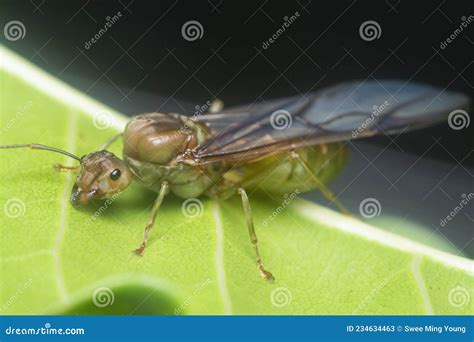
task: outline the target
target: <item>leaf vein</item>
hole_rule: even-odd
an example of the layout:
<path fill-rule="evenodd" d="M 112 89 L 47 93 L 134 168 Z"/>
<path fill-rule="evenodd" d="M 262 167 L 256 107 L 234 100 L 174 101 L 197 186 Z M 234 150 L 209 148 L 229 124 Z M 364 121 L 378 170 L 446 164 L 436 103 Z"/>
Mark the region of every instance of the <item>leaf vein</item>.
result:
<path fill-rule="evenodd" d="M 431 315 L 433 314 L 433 310 L 428 290 L 427 290 L 425 282 L 423 277 L 421 273 L 421 267 L 420 269 L 422 258 L 421 254 L 415 254 L 411 264 L 411 271 L 413 275 L 423 301 L 423 305 L 425 310 L 427 314 Z"/>
<path fill-rule="evenodd" d="M 69 203 L 69 194 L 72 184 L 73 176 L 71 173 L 67 173 L 64 189 L 60 199 L 60 212 L 59 223 L 55 238 L 53 249 L 54 275 L 57 288 L 62 301 L 67 303 L 70 302 L 70 297 L 66 289 L 60 254 L 61 247 L 64 237 L 67 225 L 67 215 Z M 76 111 L 71 111 L 68 117 L 67 150 L 73 153 L 75 152 L 75 139 L 77 128 L 77 115 Z M 71 165 L 71 160 L 67 159 L 66 165 Z"/>

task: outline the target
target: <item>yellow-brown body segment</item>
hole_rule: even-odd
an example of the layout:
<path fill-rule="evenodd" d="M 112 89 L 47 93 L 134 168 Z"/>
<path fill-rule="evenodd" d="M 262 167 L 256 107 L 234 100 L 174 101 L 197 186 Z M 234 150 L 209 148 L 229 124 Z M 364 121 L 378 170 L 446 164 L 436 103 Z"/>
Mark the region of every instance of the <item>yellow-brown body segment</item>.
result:
<path fill-rule="evenodd" d="M 239 187 L 251 190 L 260 190 L 272 193 L 287 193 L 297 189 L 302 192 L 309 191 L 319 187 L 314 175 L 320 181 L 325 183 L 338 173 L 345 164 L 347 152 L 341 143 L 328 144 L 310 147 L 299 148 L 294 151 L 276 152 L 258 158 L 237 162 L 231 161 L 227 162 L 223 161 L 200 164 L 193 158 L 192 150 L 212 136 L 213 132 L 203 124 L 193 121 L 187 117 L 176 114 L 151 113 L 138 116 L 130 121 L 123 134 L 124 146 L 123 156 L 135 177 L 152 190 L 158 192 L 162 181 L 168 181 L 172 193 L 183 198 L 197 197 L 204 194 L 214 198 L 226 198 L 236 194 Z M 311 168 L 312 176 L 303 166 L 301 160 Z M 294 158 L 295 152 L 300 159 Z"/>

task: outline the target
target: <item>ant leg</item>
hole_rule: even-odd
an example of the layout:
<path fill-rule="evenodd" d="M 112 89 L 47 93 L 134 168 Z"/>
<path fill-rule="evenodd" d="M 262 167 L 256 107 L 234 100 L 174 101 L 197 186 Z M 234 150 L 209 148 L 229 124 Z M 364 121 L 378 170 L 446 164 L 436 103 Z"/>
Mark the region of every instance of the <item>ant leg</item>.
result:
<path fill-rule="evenodd" d="M 242 199 L 242 203 L 246 218 L 250 239 L 254 249 L 256 256 L 256 261 L 258 269 L 262 277 L 266 280 L 270 282 L 274 281 L 273 274 L 266 270 L 265 269 L 261 259 L 257 243 L 257 237 L 255 232 L 250 204 L 247 194 L 243 188 L 239 188 L 238 191 Z"/>
<path fill-rule="evenodd" d="M 74 166 L 67 166 L 60 164 L 55 164 L 53 167 L 55 171 L 60 172 L 78 172 L 80 169 L 80 165 Z"/>
<path fill-rule="evenodd" d="M 352 216 L 352 215 L 338 199 L 334 193 L 318 178 L 313 170 L 309 166 L 301 157 L 297 152 L 293 151 L 291 153 L 291 157 L 298 160 L 306 171 L 318 185 L 319 189 L 326 198 L 330 201 L 345 215 Z"/>
<path fill-rule="evenodd" d="M 140 256 L 142 256 L 144 252 L 147 243 L 148 237 L 149 232 L 153 226 L 157 212 L 162 203 L 165 196 L 169 191 L 169 187 L 168 182 L 164 181 L 161 185 L 159 193 L 153 205 L 152 210 L 150 215 L 146 227 L 145 225 L 143 240 L 139 248 L 135 249 L 134 253 Z"/>
<path fill-rule="evenodd" d="M 100 146 L 98 150 L 100 151 L 105 150 L 111 145 L 120 137 L 122 136 L 122 133 L 120 133 L 113 136 L 103 144 Z"/>
<path fill-rule="evenodd" d="M 215 98 L 212 102 L 207 112 L 207 113 L 212 114 L 218 113 L 222 111 L 224 106 L 224 102 L 217 98 Z"/>

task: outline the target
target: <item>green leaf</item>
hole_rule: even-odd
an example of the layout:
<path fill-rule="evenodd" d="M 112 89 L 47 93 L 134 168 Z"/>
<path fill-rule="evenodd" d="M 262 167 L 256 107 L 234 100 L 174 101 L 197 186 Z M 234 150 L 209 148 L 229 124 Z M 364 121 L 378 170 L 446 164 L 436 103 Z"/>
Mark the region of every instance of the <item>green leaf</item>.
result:
<path fill-rule="evenodd" d="M 466 314 L 472 313 L 473 265 L 471 261 L 383 231 L 311 203 L 294 200 L 266 226 L 262 223 L 282 205 L 253 194 L 251 199 L 263 261 L 276 277 L 276 283 L 270 284 L 261 279 L 257 271 L 239 198 L 219 203 L 202 198 L 201 216 L 189 217 L 183 215 L 181 199 L 168 197 L 159 212 L 148 249 L 142 259 L 130 253 L 139 243 L 155 195 L 136 183 L 111 203 L 101 202 L 82 208 L 72 208 L 68 201 L 75 175 L 55 172 L 52 167 L 55 163 L 75 164 L 64 156 L 42 151 L 20 150 L 1 150 L 0 176 L 1 180 L 0 259 L 1 270 L 0 307 L 1 314 L 51 314 L 60 313 L 111 314 Z M 41 71 L 8 50 L 1 48 L 1 126 L 0 144 L 37 142 L 63 148 L 80 156 L 94 150 L 126 123 L 125 118 Z M 120 143 L 113 150 L 119 154 Z"/>

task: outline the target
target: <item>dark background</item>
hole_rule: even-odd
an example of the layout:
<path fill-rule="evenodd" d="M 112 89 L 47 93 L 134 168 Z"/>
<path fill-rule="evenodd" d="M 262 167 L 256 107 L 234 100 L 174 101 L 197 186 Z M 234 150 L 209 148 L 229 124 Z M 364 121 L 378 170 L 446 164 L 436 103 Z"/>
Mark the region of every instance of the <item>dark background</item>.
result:
<path fill-rule="evenodd" d="M 258 99 L 300 94 L 348 79 L 393 78 L 425 82 L 470 94 L 473 88 L 472 45 L 474 41 L 471 26 L 443 51 L 439 45 L 461 24 L 461 17 L 473 14 L 470 1 L 449 3 L 444 1 L 356 1 L 322 2 L 303 0 L 294 2 L 248 1 L 161 1 L 147 2 L 134 0 L 100 1 L 2 0 L 2 26 L 8 21 L 15 19 L 22 21 L 28 30 L 25 39 L 14 42 L 2 41 L 43 68 L 78 88 L 130 115 L 141 111 L 176 110 L 176 102 L 201 104 L 217 96 L 228 105 L 252 102 Z M 445 125 L 432 129 L 433 134 L 443 133 L 443 142 L 457 159 L 462 159 L 471 148 L 474 126 L 457 133 Z M 367 43 L 359 37 L 359 26 L 366 20 L 376 20 L 380 25 L 383 33 L 379 39 Z M 190 42 L 181 36 L 181 25 L 190 20 L 198 20 L 205 30 L 202 39 Z M 278 40 L 265 50 L 261 46 L 282 24 L 285 16 L 292 16 L 297 10 L 301 16 Z M 422 154 L 432 141 L 420 141 L 416 133 L 405 136 L 400 143 L 404 150 Z M 111 17 L 119 11 L 124 15 L 88 50 L 84 46 L 105 24 L 107 15 Z M 429 156 L 450 160 L 450 156 L 439 146 L 431 150 Z M 154 100 L 143 100 L 142 93 L 163 97 Z M 473 165 L 474 157 L 464 161 Z"/>
<path fill-rule="evenodd" d="M 320 1 L 302 0 L 294 2 L 258 1 L 161 1 L 147 2 L 134 0 L 100 1 L 2 0 L 0 14 L 2 27 L 11 20 L 19 20 L 25 25 L 27 33 L 24 39 L 12 42 L 2 39 L 2 43 L 66 82 L 128 115 L 153 111 L 192 111 L 193 107 L 216 97 L 222 99 L 226 105 L 242 104 L 275 97 L 301 94 L 346 80 L 393 78 L 430 83 L 443 89 L 456 90 L 472 96 L 473 84 L 472 54 L 474 39 L 472 22 L 445 50 L 439 47 L 472 11 L 472 1 Z M 470 127 L 456 132 L 446 124 L 403 135 L 396 138 L 378 137 L 354 145 L 355 155 L 349 169 L 334 186 L 338 194 L 350 189 L 345 201 L 354 212 L 361 199 L 370 195 L 383 200 L 392 215 L 407 216 L 439 232 L 439 219 L 459 203 L 460 195 L 473 190 L 473 143 L 474 123 Z M 472 203 L 452 225 L 453 229 L 441 232 L 445 238 L 469 255 L 472 251 Z M 365 41 L 359 36 L 359 25 L 368 20 L 378 21 L 382 31 L 380 39 Z M 198 20 L 204 28 L 203 37 L 195 41 L 184 40 L 180 28 L 189 20 Z M 293 15 L 297 10 L 301 16 L 266 50 L 261 46 L 284 23 L 284 17 Z M 106 17 L 115 15 L 119 10 L 123 16 L 88 50 L 84 45 L 105 25 Z M 356 183 L 351 176 L 367 164 L 371 166 Z M 429 182 L 426 189 L 417 189 L 418 183 Z M 377 156 L 386 146 L 385 159 Z M 367 187 L 375 188 L 374 193 L 367 193 Z"/>

